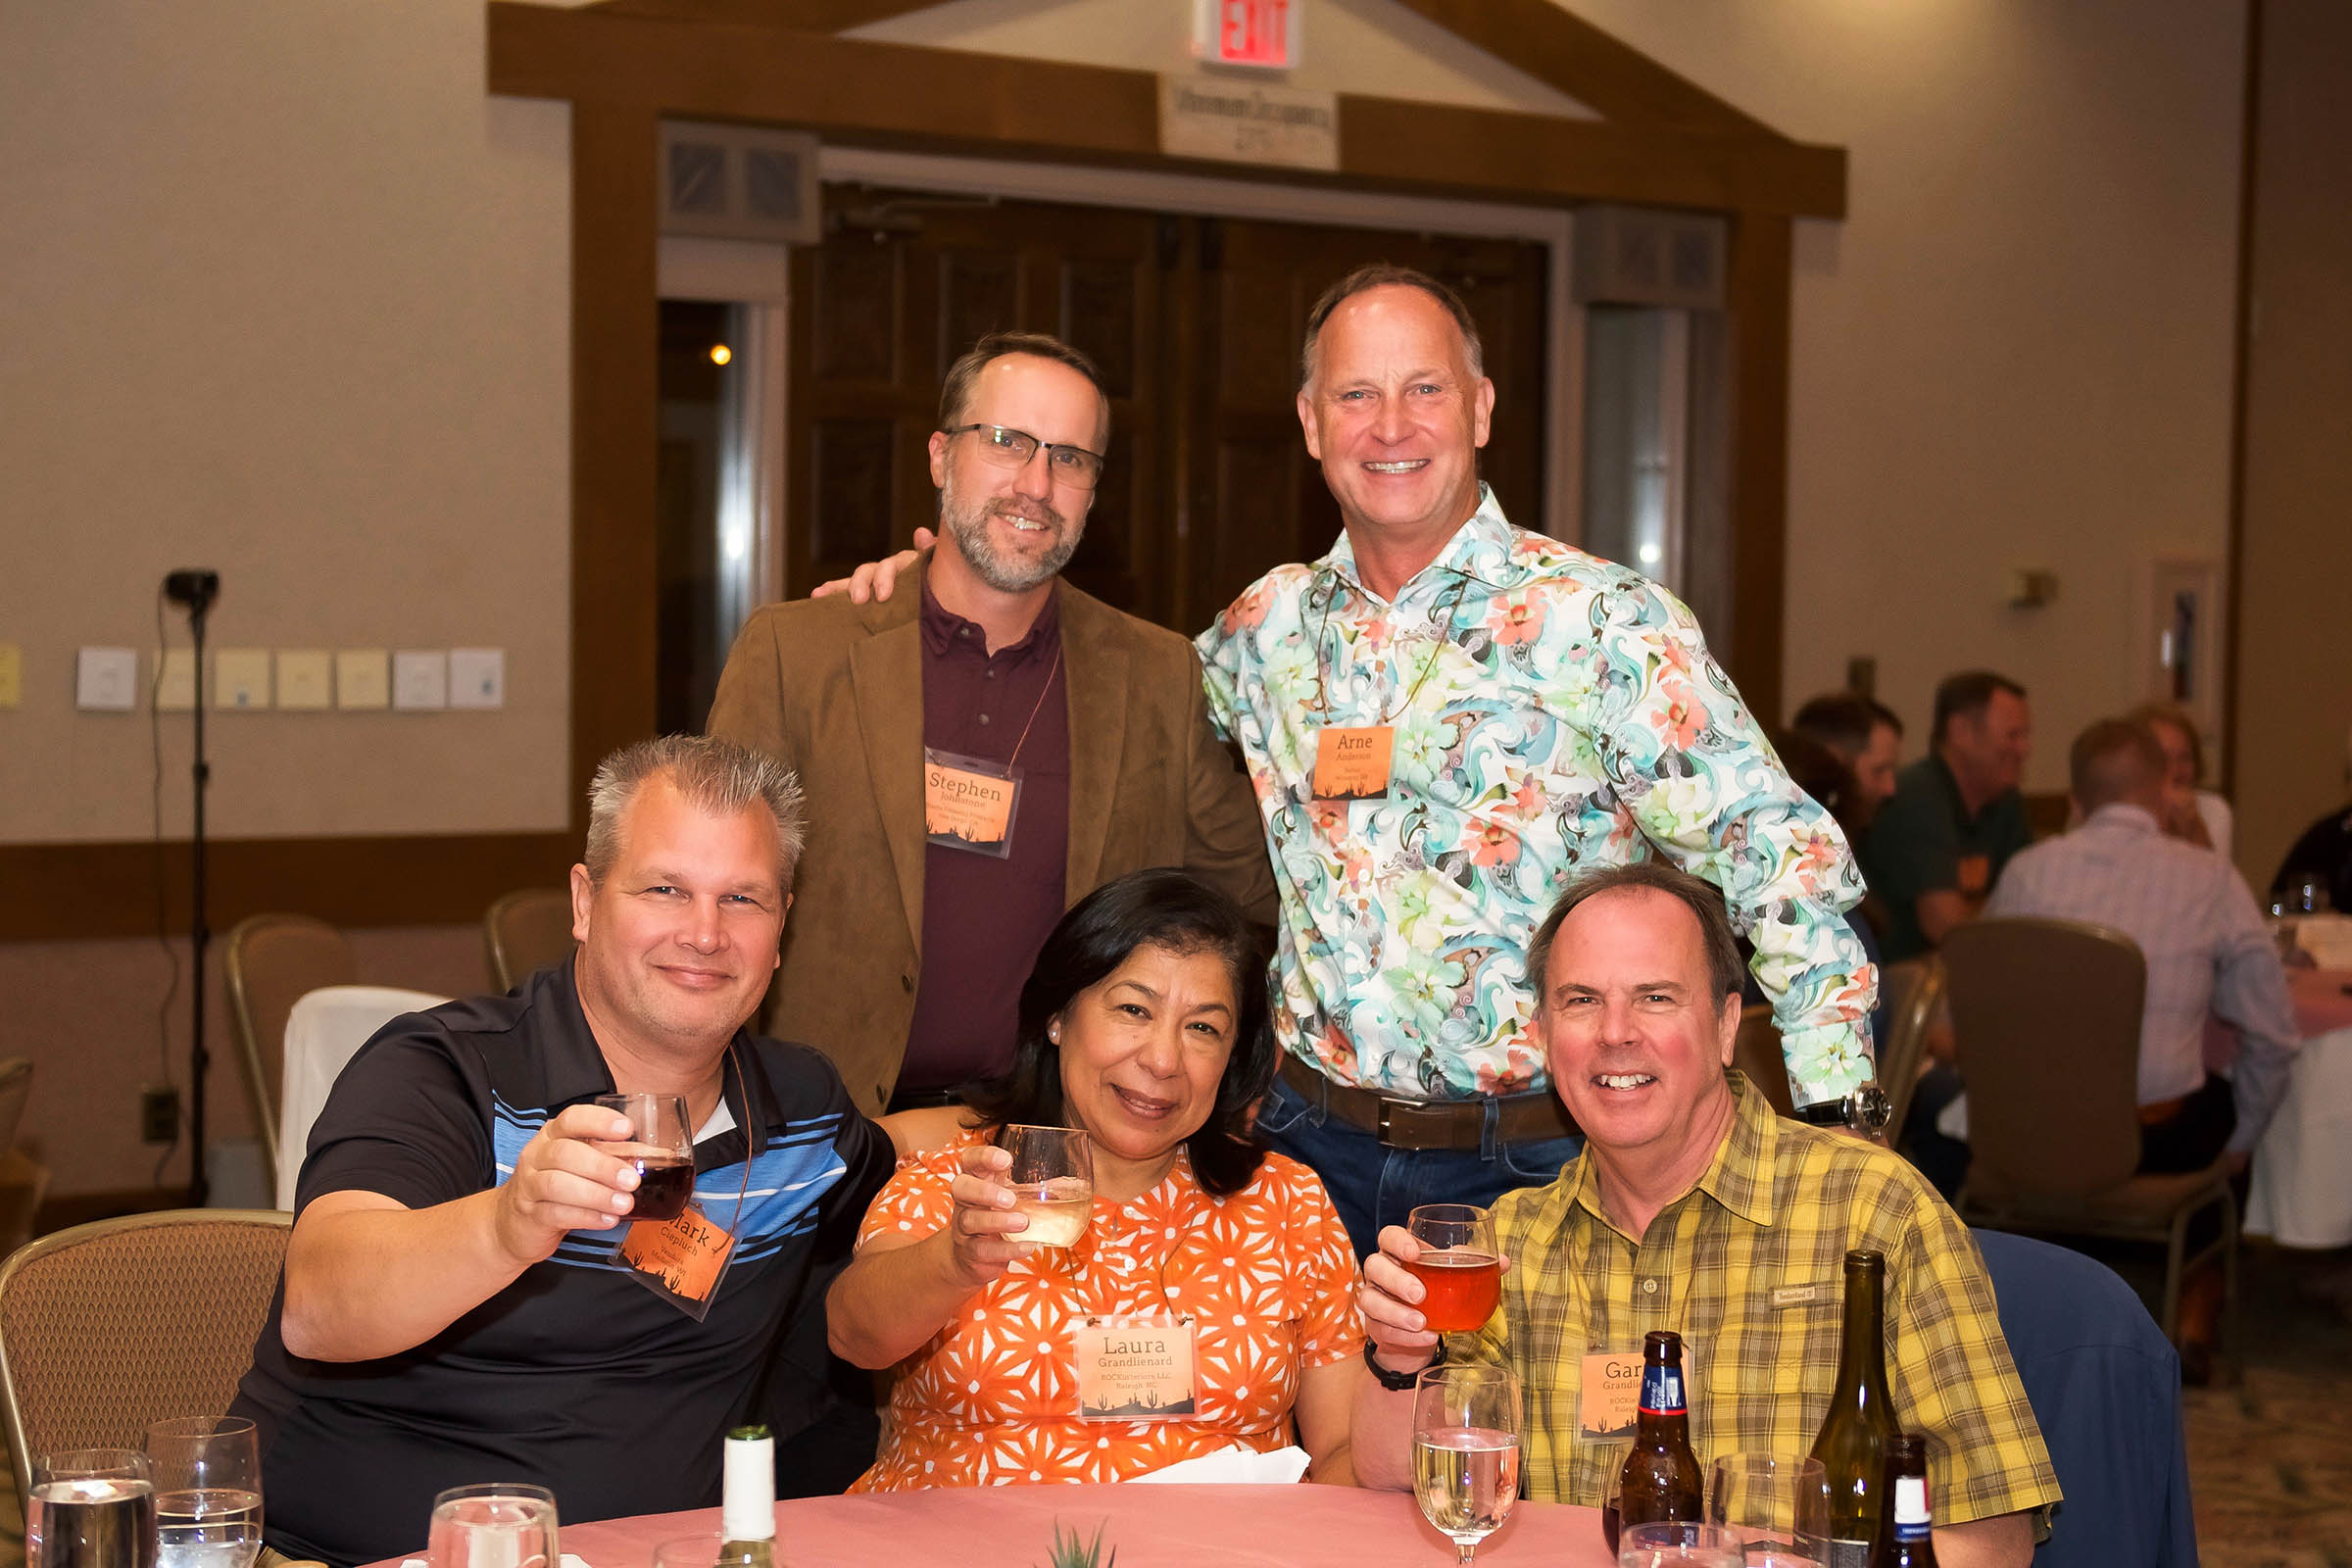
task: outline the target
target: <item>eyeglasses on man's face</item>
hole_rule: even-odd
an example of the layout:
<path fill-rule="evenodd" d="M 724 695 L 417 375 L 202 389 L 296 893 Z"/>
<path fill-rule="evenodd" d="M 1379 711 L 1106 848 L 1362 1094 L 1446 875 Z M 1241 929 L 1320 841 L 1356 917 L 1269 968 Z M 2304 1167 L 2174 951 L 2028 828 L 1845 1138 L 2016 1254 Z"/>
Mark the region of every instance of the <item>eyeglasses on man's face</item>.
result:
<path fill-rule="evenodd" d="M 1072 445 L 1045 443 L 1025 431 L 987 423 L 973 423 L 946 429 L 940 433 L 950 437 L 976 432 L 979 453 L 995 466 L 1015 470 L 1025 467 L 1041 449 L 1047 454 L 1050 472 L 1055 481 L 1090 490 L 1097 486 L 1106 464 L 1103 456 Z"/>

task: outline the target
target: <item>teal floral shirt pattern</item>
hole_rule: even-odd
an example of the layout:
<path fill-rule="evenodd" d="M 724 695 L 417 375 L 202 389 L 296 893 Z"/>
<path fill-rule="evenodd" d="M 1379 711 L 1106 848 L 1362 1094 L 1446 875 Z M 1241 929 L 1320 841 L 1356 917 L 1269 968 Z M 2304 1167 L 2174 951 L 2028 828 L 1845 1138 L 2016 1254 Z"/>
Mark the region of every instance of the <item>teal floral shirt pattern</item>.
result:
<path fill-rule="evenodd" d="M 1558 892 L 1580 872 L 1658 856 L 1724 888 L 1735 927 L 1755 943 L 1754 974 L 1775 1006 L 1797 1102 L 1841 1097 L 1871 1075 L 1867 1027 L 1877 977 L 1840 912 L 1861 899 L 1862 883 L 1840 829 L 1788 777 L 1681 603 L 1636 572 L 1508 524 L 1490 491 L 1443 555 L 1385 603 L 1361 584 L 1347 536 L 1318 564 L 1281 567 L 1251 585 L 1198 641 L 1212 716 L 1245 753 L 1268 834 L 1282 905 L 1275 1022 L 1284 1044 L 1334 1081 L 1419 1100 L 1511 1093 L 1545 1086 L 1525 949 Z M 1318 730 L 1389 722 L 1396 729 L 1387 798 L 1322 803 L 1311 798 Z"/>

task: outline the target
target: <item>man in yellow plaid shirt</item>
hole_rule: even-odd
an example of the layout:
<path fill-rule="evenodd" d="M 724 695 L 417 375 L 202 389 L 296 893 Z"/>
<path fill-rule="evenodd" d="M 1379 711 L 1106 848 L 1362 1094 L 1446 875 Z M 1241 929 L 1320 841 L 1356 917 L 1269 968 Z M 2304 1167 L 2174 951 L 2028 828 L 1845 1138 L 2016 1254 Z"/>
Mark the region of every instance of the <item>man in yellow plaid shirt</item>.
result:
<path fill-rule="evenodd" d="M 1631 1401 L 1612 1397 L 1607 1363 L 1640 1362 L 1643 1334 L 1666 1328 L 1684 1337 L 1692 1443 L 1703 1462 L 1735 1450 L 1803 1455 L 1823 1421 L 1838 1362 L 1844 1252 L 1869 1248 L 1886 1256 L 1886 1364 L 1898 1428 L 1928 1435 L 1937 1557 L 1948 1568 L 2030 1562 L 2035 1515 L 2061 1493 L 1998 1324 L 1991 1288 L 1969 1231 L 1908 1163 L 1886 1150 L 1776 1116 L 1763 1095 L 1731 1070 L 1742 970 L 1719 892 L 1656 861 L 1598 872 L 1569 887 L 1530 945 L 1530 974 L 1544 976 L 1539 1011 L 1552 1082 L 1589 1143 L 1550 1186 L 1508 1194 L 1493 1211 L 1506 1269 L 1500 1306 L 1480 1334 L 1455 1336 L 1452 1358 L 1501 1361 L 1523 1380 L 1523 1474 L 1530 1496 L 1596 1507 L 1630 1434 Z M 1438 1343 L 1415 1307 L 1423 1289 L 1402 1265 L 1419 1254 L 1407 1231 L 1391 1226 L 1367 1264 L 1361 1297 L 1377 1382 L 1365 1379 L 1354 1409 L 1353 1450 L 1361 1484 L 1409 1487 L 1412 1396 L 1395 1386 L 1433 1361 Z"/>

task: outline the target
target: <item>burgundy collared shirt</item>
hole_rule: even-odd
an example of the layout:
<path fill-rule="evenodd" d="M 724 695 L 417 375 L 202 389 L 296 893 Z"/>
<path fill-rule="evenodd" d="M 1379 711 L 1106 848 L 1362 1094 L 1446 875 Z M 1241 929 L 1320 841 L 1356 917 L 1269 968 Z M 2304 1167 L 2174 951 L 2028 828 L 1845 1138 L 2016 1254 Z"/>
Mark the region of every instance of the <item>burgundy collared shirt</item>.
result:
<path fill-rule="evenodd" d="M 1010 1064 L 1019 995 L 1042 942 L 1065 909 L 1070 775 L 1067 672 L 1061 669 L 1057 595 L 1050 595 L 1026 636 L 989 656 L 983 629 L 943 608 L 925 585 L 921 607 L 923 735 L 925 747 L 1017 766 L 1022 778 L 1007 858 L 931 844 L 926 847 L 919 984 L 899 1087 L 913 1090 L 945 1088 L 1002 1070 Z"/>

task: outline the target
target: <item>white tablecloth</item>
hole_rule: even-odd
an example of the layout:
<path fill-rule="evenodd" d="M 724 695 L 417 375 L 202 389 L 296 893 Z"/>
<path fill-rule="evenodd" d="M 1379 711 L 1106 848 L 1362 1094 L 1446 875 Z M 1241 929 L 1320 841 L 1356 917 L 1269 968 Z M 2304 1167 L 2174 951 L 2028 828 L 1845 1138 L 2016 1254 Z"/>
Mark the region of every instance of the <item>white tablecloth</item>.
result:
<path fill-rule="evenodd" d="M 2352 1245 L 2352 1028 L 2308 1038 L 2293 1064 L 2286 1097 L 2256 1150 L 2244 1229 L 2292 1247 L 2322 1249 Z"/>
<path fill-rule="evenodd" d="M 310 1131 L 341 1070 L 371 1036 L 393 1017 L 442 1004 L 448 998 L 411 990 L 354 985 L 324 988 L 304 995 L 292 1007 L 287 1024 L 278 1137 L 276 1207 L 290 1210 L 294 1205 L 297 1181 Z"/>

